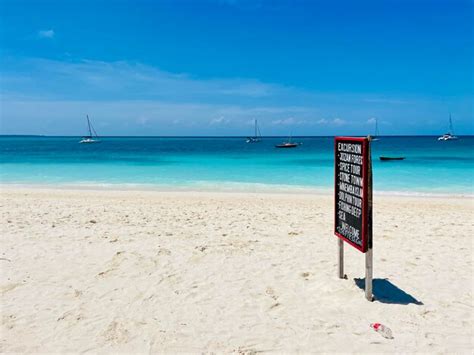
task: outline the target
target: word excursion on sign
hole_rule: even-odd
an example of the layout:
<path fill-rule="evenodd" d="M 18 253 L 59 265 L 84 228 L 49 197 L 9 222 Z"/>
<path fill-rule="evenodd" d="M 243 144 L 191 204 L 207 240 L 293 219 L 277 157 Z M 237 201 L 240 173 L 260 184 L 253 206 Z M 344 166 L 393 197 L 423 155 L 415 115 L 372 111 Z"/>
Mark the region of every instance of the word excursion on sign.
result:
<path fill-rule="evenodd" d="M 368 143 L 366 138 L 357 138 L 337 137 L 335 143 L 335 234 L 339 237 L 344 239 L 361 251 L 365 252 L 367 247 L 367 230 L 366 226 L 367 222 L 367 165 L 367 145 Z"/>

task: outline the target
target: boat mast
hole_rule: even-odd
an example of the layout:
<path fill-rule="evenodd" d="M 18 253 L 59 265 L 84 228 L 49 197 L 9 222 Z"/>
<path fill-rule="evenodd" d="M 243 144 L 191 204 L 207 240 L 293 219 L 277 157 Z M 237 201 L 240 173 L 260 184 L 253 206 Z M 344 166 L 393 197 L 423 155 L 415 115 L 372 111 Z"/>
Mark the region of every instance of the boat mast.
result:
<path fill-rule="evenodd" d="M 257 138 L 257 119 L 255 119 L 255 132 L 254 137 Z"/>
<path fill-rule="evenodd" d="M 89 115 L 86 115 L 87 119 L 88 126 L 89 136 L 92 137 L 92 132 L 91 127 L 90 120 L 88 116 Z"/>
<path fill-rule="evenodd" d="M 375 120 L 375 136 L 376 138 L 379 134 L 378 127 L 378 121 L 376 117 Z"/>
<path fill-rule="evenodd" d="M 453 131 L 453 127 L 452 122 L 451 113 L 449 116 L 449 133 L 451 134 L 455 133 Z"/>

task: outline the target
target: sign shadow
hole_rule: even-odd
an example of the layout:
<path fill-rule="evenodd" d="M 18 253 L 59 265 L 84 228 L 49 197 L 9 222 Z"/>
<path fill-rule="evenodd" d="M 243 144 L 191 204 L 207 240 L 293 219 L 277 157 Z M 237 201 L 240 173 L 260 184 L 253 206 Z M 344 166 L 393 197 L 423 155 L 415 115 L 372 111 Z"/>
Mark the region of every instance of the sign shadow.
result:
<path fill-rule="evenodd" d="M 401 289 L 392 283 L 387 279 L 381 279 L 377 278 L 373 280 L 373 292 L 374 300 L 382 303 L 408 305 L 408 304 L 423 305 L 423 303 Z M 365 288 L 365 279 L 359 278 L 354 278 L 355 285 L 364 290 Z"/>

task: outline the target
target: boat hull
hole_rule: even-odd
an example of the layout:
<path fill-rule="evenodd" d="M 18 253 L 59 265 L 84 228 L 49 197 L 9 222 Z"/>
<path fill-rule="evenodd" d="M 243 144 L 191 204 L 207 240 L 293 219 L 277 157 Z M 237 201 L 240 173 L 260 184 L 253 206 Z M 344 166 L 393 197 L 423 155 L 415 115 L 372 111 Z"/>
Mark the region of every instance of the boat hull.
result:
<path fill-rule="evenodd" d="M 278 145 L 275 145 L 275 148 L 295 148 L 299 145 L 297 144 L 282 144 Z"/>
<path fill-rule="evenodd" d="M 261 139 L 255 138 L 247 138 L 246 143 L 257 143 L 261 142 Z"/>
<path fill-rule="evenodd" d="M 378 158 L 382 161 L 398 161 L 403 160 L 406 158 L 404 157 L 386 157 L 382 156 Z"/>

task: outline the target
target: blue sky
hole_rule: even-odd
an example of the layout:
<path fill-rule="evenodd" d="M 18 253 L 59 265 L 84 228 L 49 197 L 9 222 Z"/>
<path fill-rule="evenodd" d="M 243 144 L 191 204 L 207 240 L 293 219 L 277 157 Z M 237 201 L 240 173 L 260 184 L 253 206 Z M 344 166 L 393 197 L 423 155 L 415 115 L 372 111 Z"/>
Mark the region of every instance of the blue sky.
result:
<path fill-rule="evenodd" d="M 124 1 L 44 1 L 0 0 L 1 79 L 1 134 L 80 135 L 84 133 L 84 115 L 89 113 L 101 135 L 245 135 L 251 132 L 253 120 L 258 118 L 263 135 L 284 135 L 291 131 L 296 135 L 373 134 L 375 117 L 382 134 L 438 134 L 446 131 L 449 112 L 453 115 L 456 134 L 473 134 L 473 4 L 472 0 L 282 1 L 211 0 L 203 1 Z"/>

